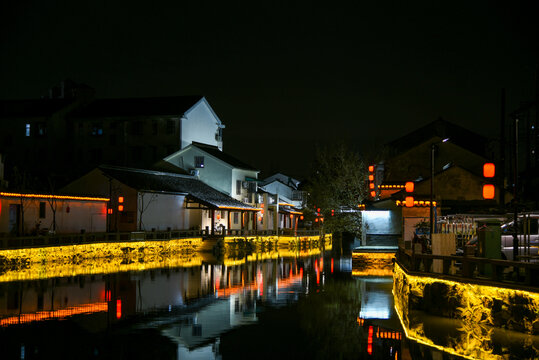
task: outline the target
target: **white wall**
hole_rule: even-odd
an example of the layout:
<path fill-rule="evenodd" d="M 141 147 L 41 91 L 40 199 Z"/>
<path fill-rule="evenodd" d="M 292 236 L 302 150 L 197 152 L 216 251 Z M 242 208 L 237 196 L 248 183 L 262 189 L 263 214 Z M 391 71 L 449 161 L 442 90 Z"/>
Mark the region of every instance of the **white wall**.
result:
<path fill-rule="evenodd" d="M 56 202 L 56 233 L 80 233 L 82 229 L 86 232 L 106 232 L 106 202 L 90 201 L 61 200 Z M 40 222 L 40 229 L 52 229 L 53 219 L 53 213 L 47 199 L 39 199 L 27 198 L 23 200 L 24 212 L 25 233 L 30 234 L 38 222 Z M 9 228 L 10 204 L 19 205 L 21 200 L 17 198 L 6 198 L 2 197 L 0 200 L 0 233 L 9 233 Z M 45 218 L 40 218 L 39 209 L 40 202 L 45 202 Z"/>
<path fill-rule="evenodd" d="M 232 185 L 231 189 L 230 196 L 237 200 L 242 201 L 248 194 L 248 190 L 242 188 L 241 195 L 236 194 L 236 180 L 244 181 L 248 178 L 252 178 L 257 179 L 258 171 L 238 169 L 233 169 L 232 174 L 231 185 Z"/>
<path fill-rule="evenodd" d="M 169 228 L 176 230 L 188 229 L 190 226 L 189 215 L 190 210 L 184 209 L 185 196 L 181 195 L 146 193 L 139 193 L 139 210 L 142 204 L 145 209 L 142 214 L 142 230 L 149 231 L 153 229 L 160 232 Z M 137 225 L 141 217 L 140 210 L 137 214 Z"/>
<path fill-rule="evenodd" d="M 373 211 L 365 210 L 367 211 L 362 211 L 362 213 L 364 224 L 366 230 L 366 234 L 373 235 L 392 235 L 401 233 L 401 219 L 395 211 L 385 210 L 371 210 Z"/>
<path fill-rule="evenodd" d="M 187 112 L 184 115 L 181 120 L 181 149 L 185 148 L 193 142 L 193 141 L 215 146 L 222 150 L 223 146 L 223 141 L 216 141 L 215 136 L 220 125 L 222 126 L 220 120 L 213 111 L 207 101 L 203 98 Z"/>
<path fill-rule="evenodd" d="M 165 158 L 165 160 L 175 165 L 188 171 L 191 169 L 195 169 L 195 156 L 204 156 L 204 168 L 196 168 L 199 172 L 199 179 L 206 184 L 216 189 L 229 195 L 231 194 L 232 185 L 232 168 L 226 165 L 221 161 L 216 159 L 199 149 L 193 146 L 182 150 Z"/>

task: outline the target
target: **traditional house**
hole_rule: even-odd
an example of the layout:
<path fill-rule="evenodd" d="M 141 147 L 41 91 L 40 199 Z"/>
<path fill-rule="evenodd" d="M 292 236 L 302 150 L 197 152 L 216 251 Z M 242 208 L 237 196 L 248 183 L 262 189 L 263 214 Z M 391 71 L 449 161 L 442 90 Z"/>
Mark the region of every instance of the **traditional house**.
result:
<path fill-rule="evenodd" d="M 195 141 L 212 145 L 222 149 L 223 144 L 222 131 L 224 127 L 204 96 L 184 96 L 149 98 L 107 99 L 94 99 L 93 90 L 86 86 L 67 81 L 52 89 L 48 97 L 34 100 L 0 100 L 0 152 L 5 155 L 7 180 L 11 180 L 15 166 L 18 172 L 38 176 L 43 180 L 53 176 L 61 181 L 81 175 L 103 163 L 124 166 L 147 168 L 158 160 L 183 148 Z"/>
<path fill-rule="evenodd" d="M 106 228 L 107 197 L 69 196 L 63 195 L 22 193 L 0 192 L 0 236 L 33 235 L 39 235 L 51 233 L 59 234 L 89 232 L 105 232 Z"/>
<path fill-rule="evenodd" d="M 293 178 L 280 173 L 277 173 L 261 181 L 260 186 L 266 191 L 272 194 L 277 194 L 281 200 L 287 203 L 291 204 L 295 207 L 301 208 L 303 200 L 303 192 L 298 189 L 300 182 L 299 180 Z"/>
<path fill-rule="evenodd" d="M 209 186 L 192 176 L 148 170 L 109 166 L 100 166 L 67 186 L 61 191 L 68 193 L 84 191 L 89 194 L 94 194 L 111 198 L 107 212 L 108 231 L 134 231 L 198 229 L 205 230 L 207 234 L 225 233 L 229 230 L 238 231 L 245 229 L 252 229 L 256 224 L 251 220 L 259 209 L 253 206 L 247 205 Z"/>
<path fill-rule="evenodd" d="M 216 146 L 194 142 L 188 146 L 164 158 L 164 160 L 178 167 L 190 172 L 194 176 L 204 183 L 230 196 L 239 201 L 246 203 L 254 204 L 256 201 L 255 195 L 257 191 L 257 179 L 259 171 L 251 166 L 222 151 Z"/>

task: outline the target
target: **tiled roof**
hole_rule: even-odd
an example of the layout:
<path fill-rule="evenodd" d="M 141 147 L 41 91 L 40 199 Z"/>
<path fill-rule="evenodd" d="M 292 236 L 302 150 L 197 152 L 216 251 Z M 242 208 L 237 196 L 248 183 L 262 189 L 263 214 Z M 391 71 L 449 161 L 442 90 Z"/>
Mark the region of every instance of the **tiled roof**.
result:
<path fill-rule="evenodd" d="M 40 117 L 50 116 L 59 111 L 65 108 L 73 102 L 73 99 L 35 99 L 33 100 L 4 100 L 0 101 L 0 118 L 17 118 Z"/>
<path fill-rule="evenodd" d="M 138 191 L 162 193 L 184 194 L 193 200 L 212 208 L 223 209 L 232 208 L 242 210 L 256 210 L 251 206 L 243 203 L 205 184 L 199 180 L 193 177 L 184 175 L 154 171 L 110 166 L 101 166 L 100 168 L 103 173 Z"/>
<path fill-rule="evenodd" d="M 226 163 L 233 166 L 233 167 L 246 170 L 260 171 L 249 165 L 244 163 L 236 158 L 218 149 L 218 147 L 197 142 L 193 142 L 192 145 L 200 149 Z"/>
<path fill-rule="evenodd" d="M 203 98 L 202 96 L 177 96 L 173 97 L 137 98 L 109 99 L 98 99 L 78 109 L 71 114 L 76 117 L 105 117 L 128 116 L 172 115 L 173 116 L 181 116 Z"/>

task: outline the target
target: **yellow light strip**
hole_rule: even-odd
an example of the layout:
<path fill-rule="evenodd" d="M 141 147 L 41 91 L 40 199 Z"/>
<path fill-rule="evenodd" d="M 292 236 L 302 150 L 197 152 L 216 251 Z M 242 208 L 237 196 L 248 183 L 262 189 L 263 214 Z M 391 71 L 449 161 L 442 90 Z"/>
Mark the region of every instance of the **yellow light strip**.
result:
<path fill-rule="evenodd" d="M 218 206 L 218 209 L 236 210 L 251 211 L 259 211 L 263 209 L 259 208 L 244 208 L 228 206 Z"/>
<path fill-rule="evenodd" d="M 405 188 L 405 185 L 380 185 L 379 188 L 382 189 L 401 189 Z"/>
<path fill-rule="evenodd" d="M 420 201 L 414 200 L 414 206 L 423 207 L 430 207 L 430 201 Z M 405 207 L 406 205 L 406 201 L 395 200 L 397 201 L 395 202 L 397 206 L 401 206 Z M 433 201 L 433 206 L 437 207 L 437 202 L 435 201 Z"/>
<path fill-rule="evenodd" d="M 289 206 L 294 207 L 294 205 L 289 203 L 280 203 L 277 205 L 282 206 Z"/>
<path fill-rule="evenodd" d="M 92 197 L 77 196 L 57 195 L 35 194 L 10 193 L 5 192 L 0 192 L 0 196 L 7 197 L 14 197 L 21 198 L 19 197 L 28 198 L 53 199 L 64 200 L 72 200 L 93 201 L 100 201 L 107 202 L 111 199 L 108 198 Z"/>

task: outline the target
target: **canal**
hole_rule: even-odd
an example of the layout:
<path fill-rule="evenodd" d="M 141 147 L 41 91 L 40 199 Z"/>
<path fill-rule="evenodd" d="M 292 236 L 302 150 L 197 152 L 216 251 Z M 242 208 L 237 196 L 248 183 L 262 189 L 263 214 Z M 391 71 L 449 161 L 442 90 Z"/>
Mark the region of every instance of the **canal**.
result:
<path fill-rule="evenodd" d="M 74 271 L 74 266 L 54 270 L 51 276 L 40 274 L 28 275 L 26 280 L 13 280 L 17 276 L 0 274 L 0 359 L 72 358 L 77 359 L 129 359 L 138 358 L 161 359 L 406 359 L 459 359 L 446 349 L 475 346 L 462 338 L 463 329 L 454 321 L 415 314 L 415 319 L 424 331 L 425 339 L 408 340 L 394 307 L 391 260 L 381 258 L 373 262 L 354 258 L 347 251 L 311 249 L 299 251 L 265 251 L 241 257 L 216 258 L 193 253 L 184 261 L 163 262 L 163 259 L 129 260 L 121 272 L 100 263 L 85 267 L 85 271 Z M 497 332 L 492 345 L 505 358 L 536 358 L 536 338 Z"/>

